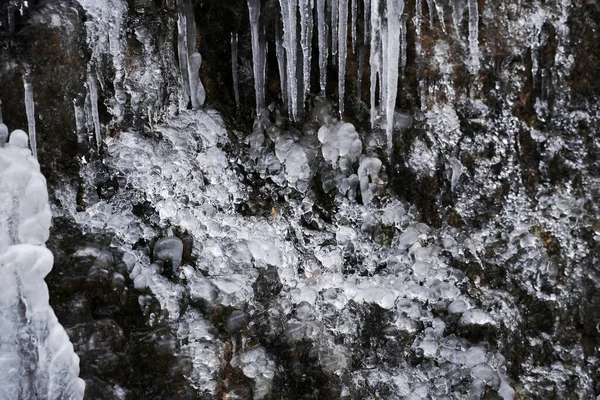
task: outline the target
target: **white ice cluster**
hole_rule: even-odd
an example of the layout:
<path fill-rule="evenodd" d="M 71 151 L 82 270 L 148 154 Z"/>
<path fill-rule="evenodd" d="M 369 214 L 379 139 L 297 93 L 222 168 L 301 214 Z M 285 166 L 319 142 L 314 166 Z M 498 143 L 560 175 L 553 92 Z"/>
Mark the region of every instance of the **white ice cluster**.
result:
<path fill-rule="evenodd" d="M 6 125 L 0 123 L 0 277 L 3 287 L 0 297 L 0 324 L 2 331 L 0 338 L 0 399 L 83 399 L 85 384 L 79 377 L 79 360 L 65 331 L 58 321 L 49 303 L 49 294 L 44 278 L 52 269 L 53 255 L 44 245 L 49 236 L 51 217 L 45 178 L 40 172 L 38 163 L 28 148 L 28 136 L 24 131 L 18 130 L 13 131 L 7 144 L 3 143 L 8 131 Z"/>

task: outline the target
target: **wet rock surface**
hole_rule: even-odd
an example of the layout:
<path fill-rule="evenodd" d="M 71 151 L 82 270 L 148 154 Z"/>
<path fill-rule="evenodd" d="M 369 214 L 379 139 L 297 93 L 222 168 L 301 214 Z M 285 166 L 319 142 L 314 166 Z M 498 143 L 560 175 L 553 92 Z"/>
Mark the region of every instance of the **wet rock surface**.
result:
<path fill-rule="evenodd" d="M 199 73 L 207 91 L 207 110 L 192 111 L 180 92 L 176 49 L 178 12 L 176 1 L 113 1 L 124 10 L 117 54 L 85 41 L 86 34 L 101 32 L 98 15 L 76 2 L 36 1 L 18 13 L 19 1 L 0 1 L 3 22 L 14 12 L 14 26 L 1 25 L 0 97 L 7 125 L 27 127 L 22 80 L 29 68 L 35 93 L 39 159 L 53 194 L 54 226 L 49 244 L 56 261 L 48 280 L 51 304 L 80 357 L 81 376 L 87 383 L 86 398 L 467 398 L 594 398 L 600 394 L 600 275 L 599 47 L 600 10 L 595 2 L 479 2 L 481 66 L 477 75 L 468 70 L 466 1 L 456 27 L 450 2 L 422 1 L 422 57 L 417 53 L 415 24 L 407 24 L 407 61 L 396 104 L 393 152 L 387 159 L 384 133 L 369 126 L 369 63 L 365 63 L 359 90 L 356 55 L 349 56 L 345 121 L 355 126 L 340 139 L 335 106 L 309 96 L 307 119 L 292 124 L 283 105 L 273 40 L 267 58 L 267 102 L 275 105 L 253 126 L 254 95 L 248 7 L 244 0 L 226 4 L 209 0 L 193 3 L 202 68 Z M 102 143 L 97 149 L 92 119 L 77 127 L 77 109 L 90 114 L 88 73 L 97 73 Z M 230 34 L 239 34 L 240 109 L 236 109 L 231 73 Z M 279 2 L 267 1 L 262 17 L 266 37 L 274 38 L 279 25 Z M 339 103 L 337 69 L 330 66 L 327 85 L 328 100 Z M 406 2 L 406 13 L 414 17 L 417 2 Z M 358 18 L 358 38 L 363 32 L 362 18 Z M 115 69 L 121 56 L 123 76 Z"/>

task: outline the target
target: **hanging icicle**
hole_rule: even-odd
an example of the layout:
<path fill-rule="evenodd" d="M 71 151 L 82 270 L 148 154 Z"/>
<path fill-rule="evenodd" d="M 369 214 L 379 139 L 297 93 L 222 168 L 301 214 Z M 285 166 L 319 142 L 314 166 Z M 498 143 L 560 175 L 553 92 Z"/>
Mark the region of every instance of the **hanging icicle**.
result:
<path fill-rule="evenodd" d="M 363 27 L 363 42 L 366 46 L 369 43 L 370 39 L 370 28 L 371 6 L 371 0 L 363 0 L 363 12 L 364 16 Z"/>
<path fill-rule="evenodd" d="M 238 68 L 238 33 L 231 33 L 231 55 L 232 75 L 234 90 L 234 97 L 237 109 L 241 108 L 240 107 L 239 87 Z"/>
<path fill-rule="evenodd" d="M 401 73 L 402 79 L 404 79 L 406 66 L 407 62 L 407 33 L 406 28 L 407 15 L 403 14 L 401 17 L 401 21 L 400 32 L 401 36 L 400 40 L 401 48 L 401 59 L 400 57 Z"/>
<path fill-rule="evenodd" d="M 382 30 L 381 17 L 379 11 L 379 4 L 380 0 L 371 0 L 371 14 L 370 24 L 371 28 L 370 53 L 370 94 L 371 116 L 371 127 L 374 128 L 376 116 L 376 93 L 378 78 L 381 86 L 381 67 L 381 42 L 379 34 Z"/>
<path fill-rule="evenodd" d="M 99 119 L 98 102 L 98 91 L 96 78 L 94 74 L 90 71 L 88 74 L 87 80 L 88 90 L 91 108 L 91 114 L 95 135 L 97 148 L 100 149 L 101 145 L 101 131 Z"/>
<path fill-rule="evenodd" d="M 353 54 L 356 54 L 357 28 L 357 23 L 358 5 L 358 1 L 360 0 L 351 0 L 351 30 L 352 50 Z"/>
<path fill-rule="evenodd" d="M 479 17 L 478 6 L 478 0 L 468 0 L 469 22 L 469 46 L 471 59 L 470 66 L 470 70 L 472 74 L 477 74 L 479 70 L 479 59 L 478 36 Z"/>
<path fill-rule="evenodd" d="M 261 41 L 259 28 L 260 16 L 260 0 L 248 0 L 248 5 L 250 20 L 252 45 L 254 84 L 257 116 L 261 114 L 265 106 L 265 68 L 263 50 L 263 46 L 261 46 Z"/>
<path fill-rule="evenodd" d="M 28 124 L 28 128 L 29 140 L 32 154 L 37 160 L 37 148 L 36 135 L 35 114 L 35 110 L 33 89 L 31 84 L 29 81 L 29 76 L 26 74 L 23 78 L 24 86 L 26 113 Z"/>
<path fill-rule="evenodd" d="M 286 64 L 288 75 L 288 97 L 291 104 L 292 116 L 292 120 L 297 120 L 298 116 L 298 101 L 299 95 L 298 91 L 297 56 L 297 36 L 296 32 L 297 28 L 297 0 L 280 0 L 284 29 L 283 42 L 286 53 Z"/>
<path fill-rule="evenodd" d="M 343 118 L 345 98 L 345 79 L 346 69 L 347 47 L 347 30 L 348 8 L 348 0 L 339 0 L 339 31 L 338 29 L 339 36 L 338 45 L 339 47 L 338 52 L 339 56 L 338 67 L 338 82 L 339 108 L 340 116 L 342 116 Z"/>
<path fill-rule="evenodd" d="M 326 96 L 327 65 L 328 55 L 328 44 L 325 8 L 325 0 L 317 0 L 317 19 L 318 41 L 319 64 L 320 80 L 320 89 L 321 95 Z"/>
<path fill-rule="evenodd" d="M 333 58 L 334 62 L 337 57 L 338 48 L 339 32 L 339 0 L 328 0 L 331 5 L 331 46 Z"/>
<path fill-rule="evenodd" d="M 275 40 L 276 56 L 278 64 L 278 70 L 280 78 L 281 94 L 283 103 L 287 106 L 288 114 L 292 115 L 291 114 L 291 104 L 287 90 L 288 86 L 286 69 L 285 50 L 283 44 L 283 34 L 278 24 L 276 24 L 276 36 Z"/>
<path fill-rule="evenodd" d="M 310 79 L 311 65 L 312 43 L 313 19 L 313 7 L 314 5 L 313 0 L 299 0 L 299 6 L 301 26 L 301 42 L 303 61 L 303 98 L 310 92 Z"/>
<path fill-rule="evenodd" d="M 387 24 L 387 37 L 383 40 L 387 42 L 387 53 L 385 69 L 386 73 L 384 73 L 386 78 L 384 82 L 387 87 L 385 91 L 385 103 L 387 150 L 389 156 L 391 156 L 393 142 L 392 138 L 396 99 L 397 95 L 400 51 L 400 39 L 401 31 L 400 22 L 401 16 L 404 11 L 404 0 L 388 0 L 386 16 Z"/>

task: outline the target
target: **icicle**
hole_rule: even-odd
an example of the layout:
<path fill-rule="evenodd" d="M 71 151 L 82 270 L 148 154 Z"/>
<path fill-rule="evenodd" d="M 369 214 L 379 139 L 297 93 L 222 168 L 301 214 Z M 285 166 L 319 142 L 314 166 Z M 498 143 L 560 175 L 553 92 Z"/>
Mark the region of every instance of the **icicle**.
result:
<path fill-rule="evenodd" d="M 252 47 L 254 80 L 256 105 L 257 111 L 257 116 L 260 115 L 265 107 L 265 79 L 264 46 L 261 42 L 259 27 L 260 11 L 260 0 L 247 0 L 250 20 Z"/>
<path fill-rule="evenodd" d="M 320 79 L 320 87 L 321 95 L 326 96 L 327 65 L 328 53 L 328 42 L 326 25 L 325 20 L 325 0 L 317 0 L 317 16 L 318 38 L 319 61 Z"/>
<path fill-rule="evenodd" d="M 297 37 L 296 33 L 297 25 L 297 0 L 279 0 L 280 2 L 284 26 L 284 45 L 286 52 L 286 65 L 288 73 L 288 95 L 291 103 L 292 115 L 292 120 L 297 120 L 298 113 L 297 62 Z"/>
<path fill-rule="evenodd" d="M 468 0 L 469 20 L 469 46 L 470 50 L 471 62 L 470 68 L 472 74 L 477 74 L 479 69 L 479 59 L 478 36 L 479 17 L 478 6 L 478 0 Z"/>
<path fill-rule="evenodd" d="M 96 79 L 92 72 L 89 72 L 87 79 L 88 89 L 90 96 L 91 110 L 94 129 L 96 140 L 98 150 L 101 146 L 101 131 L 99 119 L 98 104 L 98 91 Z"/>
<path fill-rule="evenodd" d="M 313 10 L 313 0 L 299 0 L 299 8 L 301 19 L 301 43 L 303 59 L 303 100 L 310 90 L 311 55 L 312 53 Z"/>
<path fill-rule="evenodd" d="M 338 55 L 339 53 L 338 72 L 338 86 L 339 108 L 340 116 L 343 116 L 345 97 L 345 78 L 346 68 L 347 46 L 347 30 L 348 8 L 348 0 L 339 0 L 339 31 L 338 29 L 339 37 L 338 44 L 339 48 Z"/>
<path fill-rule="evenodd" d="M 444 14 L 443 5 L 438 2 L 440 1 L 436 0 L 433 0 L 437 13 L 443 33 L 446 34 L 446 30 Z"/>
<path fill-rule="evenodd" d="M 331 7 L 331 44 L 333 60 L 335 61 L 337 54 L 338 50 L 339 28 L 339 0 L 329 0 Z"/>
<path fill-rule="evenodd" d="M 427 2 L 429 13 L 430 30 L 431 29 L 433 29 L 434 23 L 434 7 L 433 0 L 426 0 Z"/>
<path fill-rule="evenodd" d="M 238 66 L 238 34 L 231 33 L 231 53 L 232 71 L 232 75 L 234 90 L 234 97 L 237 110 L 240 106 L 239 89 Z"/>
<path fill-rule="evenodd" d="M 360 45 L 358 49 L 358 62 L 357 75 L 356 84 L 357 98 L 360 102 L 361 98 L 362 90 L 362 78 L 364 67 L 365 45 Z"/>
<path fill-rule="evenodd" d="M 352 50 L 355 55 L 356 53 L 357 30 L 357 23 L 358 5 L 358 1 L 360 0 L 351 0 L 351 28 Z"/>
<path fill-rule="evenodd" d="M 188 68 L 188 55 L 187 32 L 187 22 L 185 13 L 179 13 L 178 18 L 178 58 L 181 78 L 182 80 L 183 102 L 179 107 L 183 109 L 187 108 L 190 94 Z"/>
<path fill-rule="evenodd" d="M 278 70 L 280 78 L 280 82 L 282 98 L 283 102 L 287 105 L 288 110 L 288 114 L 292 115 L 291 114 L 291 103 L 288 97 L 287 82 L 286 64 L 285 55 L 285 50 L 282 41 L 283 41 L 282 34 L 279 27 L 279 24 L 276 24 L 276 37 L 275 41 L 276 49 L 276 55 L 278 63 Z"/>
<path fill-rule="evenodd" d="M 407 60 L 407 48 L 406 27 L 407 15 L 403 14 L 401 17 L 401 24 L 400 28 L 401 38 L 400 45 L 401 43 L 401 67 L 402 79 L 404 79 L 405 72 Z"/>
<path fill-rule="evenodd" d="M 35 125 L 35 110 L 33 90 L 28 76 L 23 76 L 24 84 L 25 100 L 26 112 L 28 124 L 28 128 L 29 140 L 32 154 L 37 160 L 36 126 Z"/>
<path fill-rule="evenodd" d="M 461 17 L 464 9 L 464 5 L 463 0 L 452 0 L 452 10 L 453 30 L 454 28 L 456 38 L 460 41 L 461 39 L 460 31 L 460 27 Z"/>
<path fill-rule="evenodd" d="M 383 39 L 387 42 L 387 65 L 385 66 L 386 74 L 386 78 L 387 88 L 385 92 L 386 116 L 386 128 L 387 148 L 388 156 L 391 156 L 393 143 L 392 139 L 394 115 L 398 84 L 398 75 L 400 51 L 400 19 L 404 9 L 404 0 L 388 0 L 387 5 L 387 38 Z"/>
<path fill-rule="evenodd" d="M 363 28 L 363 32 L 364 38 L 363 36 L 364 43 L 365 45 L 369 43 L 370 33 L 370 28 L 371 6 L 371 0 L 363 0 L 363 11 L 364 17 Z"/>
<path fill-rule="evenodd" d="M 421 39 L 421 30 L 422 8 L 422 0 L 416 0 L 415 11 L 415 15 L 413 19 L 413 23 L 415 28 L 415 49 L 418 60 L 421 56 L 422 52 Z"/>
<path fill-rule="evenodd" d="M 371 127 L 374 128 L 376 115 L 376 100 L 377 80 L 379 75 L 380 87 L 381 85 L 381 42 L 380 38 L 381 26 L 381 17 L 379 11 L 379 4 L 380 0 L 371 0 L 371 17 L 370 24 L 371 28 L 370 53 L 370 94 L 371 116 Z"/>
<path fill-rule="evenodd" d="M 1 109 L 2 103 L 1 99 L 0 102 L 0 123 L 3 123 L 2 108 Z"/>

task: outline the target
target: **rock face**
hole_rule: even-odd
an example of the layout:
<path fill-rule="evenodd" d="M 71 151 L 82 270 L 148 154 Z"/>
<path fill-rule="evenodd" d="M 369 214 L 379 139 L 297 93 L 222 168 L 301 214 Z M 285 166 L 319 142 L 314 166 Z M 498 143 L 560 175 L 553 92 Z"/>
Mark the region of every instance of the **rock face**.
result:
<path fill-rule="evenodd" d="M 594 398 L 600 394 L 599 358 L 600 232 L 600 108 L 600 8 L 592 1 L 521 2 L 389 0 L 314 2 L 312 19 L 280 11 L 311 6 L 307 1 L 263 0 L 255 27 L 255 50 L 267 49 L 264 60 L 254 59 L 249 8 L 257 2 L 204 0 L 16 1 L 0 1 L 0 95 L 5 124 L 27 127 L 22 76 L 28 74 L 35 100 L 38 154 L 42 172 L 47 176 L 55 220 L 49 246 L 55 255 L 55 268 L 48 278 L 50 301 L 79 355 L 88 398 L 488 398 Z M 256 118 L 254 67 L 265 64 L 265 108 Z M 207 95 L 204 109 L 190 93 L 190 76 L 199 76 Z M 296 68 L 290 68 L 289 26 L 297 25 Z M 240 105 L 236 107 L 233 68 L 237 73 Z M 231 38 L 237 38 L 237 57 L 232 64 Z M 293 120 L 291 102 L 297 100 L 298 117 Z M 293 78 L 299 97 L 291 97 Z"/>

